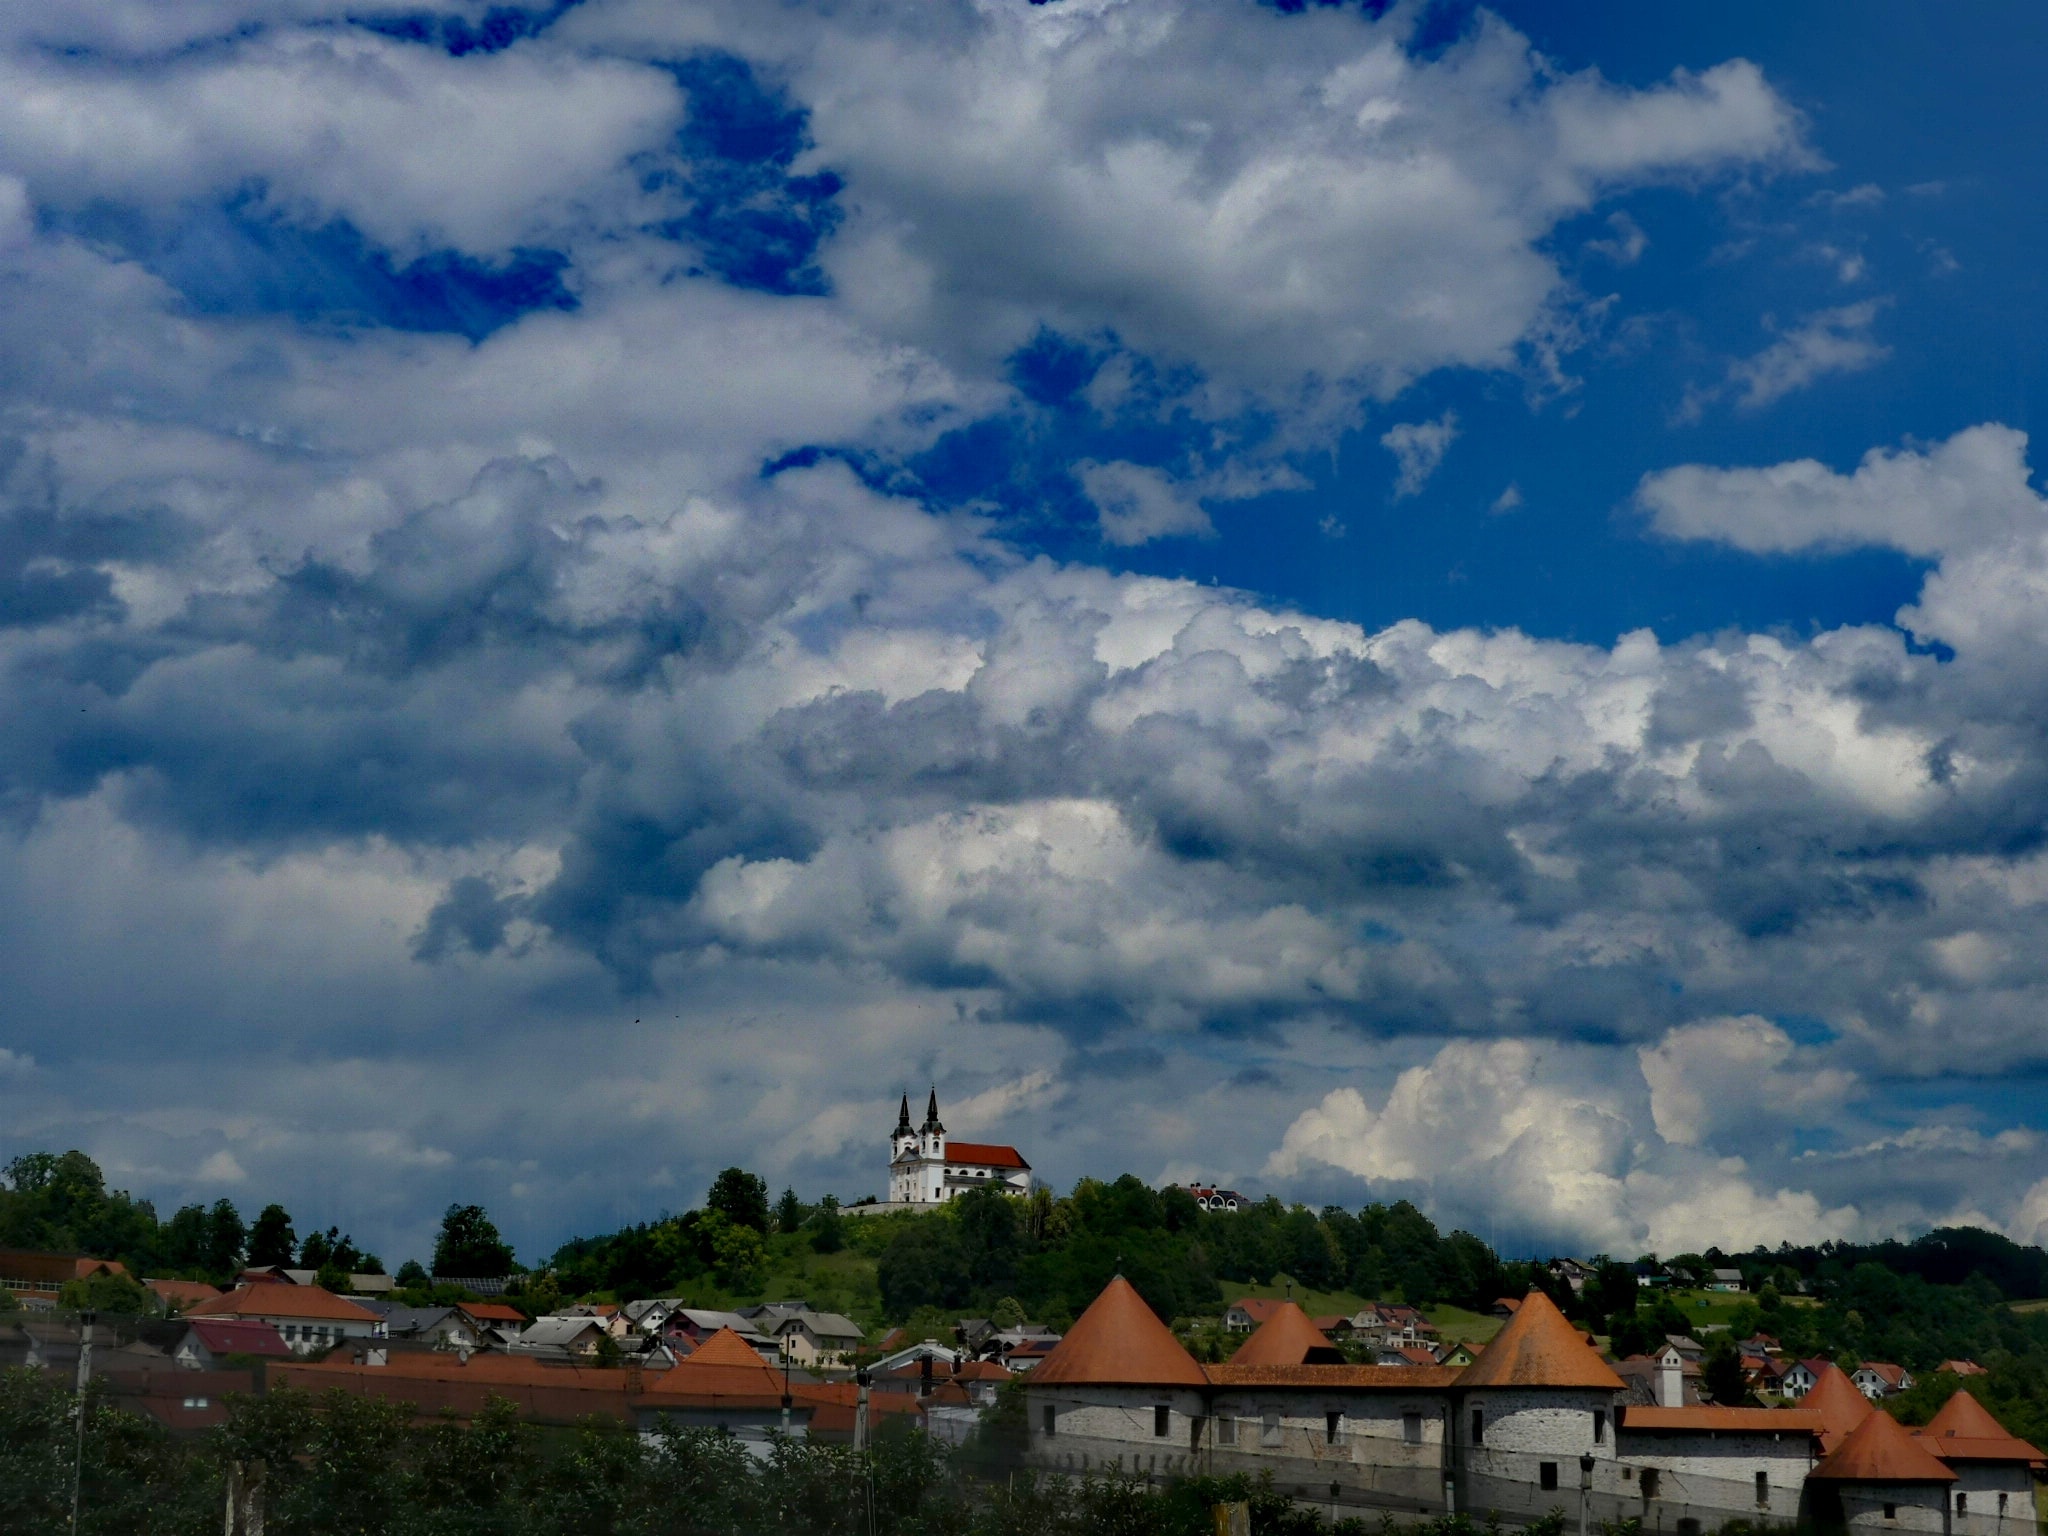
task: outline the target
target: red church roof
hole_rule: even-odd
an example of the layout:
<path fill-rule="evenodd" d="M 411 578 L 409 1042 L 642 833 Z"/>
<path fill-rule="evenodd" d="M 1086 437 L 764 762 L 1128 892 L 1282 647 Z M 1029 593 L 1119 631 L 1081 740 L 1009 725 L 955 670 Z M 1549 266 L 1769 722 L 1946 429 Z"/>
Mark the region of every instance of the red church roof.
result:
<path fill-rule="evenodd" d="M 1012 1146 L 956 1141 L 948 1139 L 946 1146 L 946 1161 L 1029 1171 L 1030 1166 Z"/>

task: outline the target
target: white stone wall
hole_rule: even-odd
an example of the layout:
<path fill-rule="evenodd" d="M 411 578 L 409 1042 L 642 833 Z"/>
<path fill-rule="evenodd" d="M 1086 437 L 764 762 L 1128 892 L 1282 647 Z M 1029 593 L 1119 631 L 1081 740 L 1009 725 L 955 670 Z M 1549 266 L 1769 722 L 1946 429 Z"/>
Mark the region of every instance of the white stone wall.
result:
<path fill-rule="evenodd" d="M 1960 1463 L 1952 1468 L 1959 1476 L 1949 1493 L 1953 1536 L 2036 1536 L 2039 1524 L 2031 1475 L 2022 1463 Z M 1962 1495 L 1962 1509 L 1956 1509 L 1958 1495 Z M 2005 1501 L 2001 1512 L 2000 1497 Z"/>
<path fill-rule="evenodd" d="M 1458 1396 L 1453 1440 L 1469 1447 L 1471 1416 L 1475 1410 L 1484 1413 L 1483 1432 L 1476 1449 L 1572 1459 L 1589 1452 L 1599 1461 L 1615 1459 L 1614 1392 L 1513 1388 L 1478 1390 Z M 1597 1427 L 1595 1414 L 1604 1414 L 1604 1428 Z"/>
<path fill-rule="evenodd" d="M 1843 1519 L 1848 1536 L 1898 1536 L 1902 1533 L 1919 1533 L 1923 1536 L 1938 1536 L 1947 1530 L 1947 1488 L 1936 1485 L 1844 1485 L 1840 1490 Z"/>
<path fill-rule="evenodd" d="M 1777 1519 L 1796 1519 L 1812 1458 L 1810 1437 L 1802 1433 L 1653 1433 L 1624 1430 L 1619 1447 L 1624 1474 L 1623 1489 L 1633 1480 L 1635 1495 L 1649 1503 L 1749 1510 Z M 1766 1495 L 1761 1503 L 1756 1496 L 1756 1476 L 1760 1471 L 1766 1478 Z M 1646 1481 L 1641 1474 L 1653 1469 L 1658 1476 Z"/>

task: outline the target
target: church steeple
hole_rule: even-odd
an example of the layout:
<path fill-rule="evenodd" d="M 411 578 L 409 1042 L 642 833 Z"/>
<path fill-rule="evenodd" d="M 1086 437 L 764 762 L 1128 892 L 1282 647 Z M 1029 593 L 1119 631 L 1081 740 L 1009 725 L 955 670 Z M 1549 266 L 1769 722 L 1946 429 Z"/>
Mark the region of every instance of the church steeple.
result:
<path fill-rule="evenodd" d="M 922 1129 L 926 1133 L 943 1133 L 945 1128 L 940 1122 L 936 1097 L 935 1084 L 929 1098 L 926 1120 Z"/>
<path fill-rule="evenodd" d="M 912 1129 L 908 1104 L 907 1092 L 902 1099 L 897 1130 L 899 1135 L 909 1135 Z"/>

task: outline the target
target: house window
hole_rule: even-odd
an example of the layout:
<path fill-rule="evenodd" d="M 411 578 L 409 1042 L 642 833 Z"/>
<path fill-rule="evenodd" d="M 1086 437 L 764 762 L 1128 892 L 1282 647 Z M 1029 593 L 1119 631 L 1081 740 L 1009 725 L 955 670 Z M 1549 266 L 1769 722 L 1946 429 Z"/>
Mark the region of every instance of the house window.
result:
<path fill-rule="evenodd" d="M 1556 1491 L 1559 1485 L 1558 1463 L 1546 1461 L 1539 1463 L 1539 1487 L 1544 1491 Z"/>
<path fill-rule="evenodd" d="M 1883 1518 L 1889 1522 L 1897 1519 L 1897 1504 L 1892 1502 L 1885 1502 L 1883 1506 Z"/>
<path fill-rule="evenodd" d="M 1261 1442 L 1264 1446 L 1277 1447 L 1282 1444 L 1281 1414 L 1277 1411 L 1267 1411 L 1262 1416 L 1262 1427 Z"/>
<path fill-rule="evenodd" d="M 1418 1411 L 1408 1411 L 1403 1414 L 1403 1442 L 1410 1445 L 1418 1445 L 1422 1443 L 1423 1435 L 1423 1415 Z"/>
<path fill-rule="evenodd" d="M 1153 1432 L 1155 1437 L 1163 1438 L 1169 1435 L 1171 1411 L 1169 1405 L 1159 1404 L 1154 1406 L 1153 1415 Z"/>
<path fill-rule="evenodd" d="M 1220 1445 L 1235 1445 L 1237 1441 L 1237 1420 L 1233 1417 L 1224 1416 L 1216 1419 L 1216 1442 Z"/>
<path fill-rule="evenodd" d="M 190 1410 L 205 1410 L 209 1405 L 209 1399 L 205 1397 L 188 1397 L 183 1400 L 183 1408 Z"/>
<path fill-rule="evenodd" d="M 1755 1475 L 1755 1496 L 1757 1504 L 1761 1507 L 1767 1507 L 1770 1501 L 1768 1475 L 1766 1470 L 1758 1470 Z"/>
<path fill-rule="evenodd" d="M 1341 1428 L 1343 1415 L 1340 1411 L 1330 1411 L 1325 1414 L 1326 1422 L 1326 1444 L 1335 1445 L 1338 1441 Z"/>
<path fill-rule="evenodd" d="M 1660 1483 L 1660 1470 L 1655 1468 L 1646 1468 L 1641 1471 L 1640 1484 L 1641 1496 L 1645 1501 L 1654 1500 L 1658 1495 Z"/>
<path fill-rule="evenodd" d="M 1052 1436 L 1056 1433 L 1055 1426 L 1056 1417 L 1055 1408 L 1051 1405 L 1045 1405 L 1042 1409 L 1042 1433 L 1046 1436 Z"/>
<path fill-rule="evenodd" d="M 1596 1446 L 1604 1443 L 1607 1414 L 1605 1410 L 1593 1410 L 1593 1441 Z"/>
<path fill-rule="evenodd" d="M 1966 1515 L 1967 1511 L 1967 1494 L 1959 1491 L 1956 1496 L 1955 1505 L 1955 1511 L 1958 1516 Z"/>
<path fill-rule="evenodd" d="M 1483 1410 L 1476 1408 L 1472 1410 L 1470 1420 L 1471 1430 L 1470 1439 L 1473 1446 L 1483 1446 L 1484 1420 Z"/>

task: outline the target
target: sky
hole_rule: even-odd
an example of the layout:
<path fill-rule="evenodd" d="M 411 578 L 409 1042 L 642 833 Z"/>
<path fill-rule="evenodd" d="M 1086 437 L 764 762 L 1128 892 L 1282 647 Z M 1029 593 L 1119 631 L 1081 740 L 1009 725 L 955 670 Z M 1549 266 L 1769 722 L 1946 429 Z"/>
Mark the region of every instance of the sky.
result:
<path fill-rule="evenodd" d="M 689 1207 L 729 1163 L 810 1197 L 880 1195 L 898 1095 L 936 1088 L 953 1135 L 1014 1143 L 1054 1186 L 1125 1171 L 1313 1202 L 1405 1198 L 1514 1252 L 1658 1252 L 1909 1233 L 1960 1220 L 2036 1241 L 2048 1232 L 2048 510 L 2029 437 L 2048 381 L 2047 15 L 2034 6 L 1345 3 L 1304 0 L 587 0 L 518 6 L 310 0 L 11 0 L 0 19 L 0 1151 L 79 1146 L 159 1209 L 222 1195 L 347 1229 L 391 1260 L 424 1254 L 448 1202 L 483 1202 L 529 1262 L 567 1238 Z"/>

